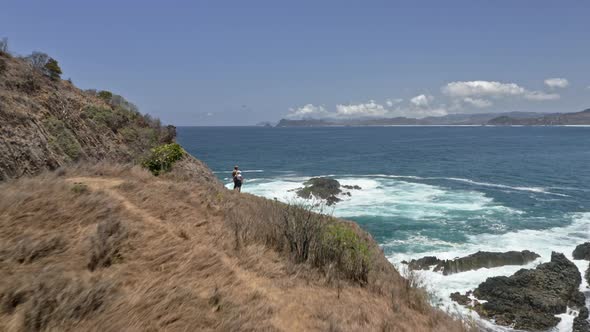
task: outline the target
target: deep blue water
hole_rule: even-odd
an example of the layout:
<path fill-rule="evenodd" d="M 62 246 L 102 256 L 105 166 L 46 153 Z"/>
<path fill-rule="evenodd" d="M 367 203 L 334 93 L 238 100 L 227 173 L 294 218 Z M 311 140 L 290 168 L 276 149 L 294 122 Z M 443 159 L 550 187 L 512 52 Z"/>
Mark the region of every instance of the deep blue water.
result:
<path fill-rule="evenodd" d="M 378 241 L 392 262 L 428 255 L 450 258 L 469 254 L 479 250 L 498 251 L 530 249 L 535 251 L 543 257 L 532 265 L 548 260 L 552 250 L 560 251 L 571 257 L 571 250 L 579 243 L 590 240 L 590 127 L 354 127 L 308 128 L 204 127 L 179 127 L 178 140 L 191 154 L 204 161 L 227 183 L 234 163 L 240 165 L 246 178 L 243 191 L 286 201 L 295 200 L 293 191 L 311 176 L 331 176 L 346 184 L 358 184 L 362 190 L 352 190 L 351 195 L 328 212 L 356 221 Z M 429 271 L 428 281 L 444 298 L 451 291 L 464 291 L 472 288 L 489 276 L 514 273 L 519 267 L 494 268 L 444 277 Z M 586 270 L 587 262 L 577 260 L 580 269 Z"/>

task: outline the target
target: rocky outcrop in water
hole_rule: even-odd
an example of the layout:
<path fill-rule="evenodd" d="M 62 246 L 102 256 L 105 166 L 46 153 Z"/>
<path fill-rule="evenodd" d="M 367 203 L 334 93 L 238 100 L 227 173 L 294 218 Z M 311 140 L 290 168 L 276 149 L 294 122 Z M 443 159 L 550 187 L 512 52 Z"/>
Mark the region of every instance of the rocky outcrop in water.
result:
<path fill-rule="evenodd" d="M 472 270 L 476 270 L 482 268 L 491 268 L 508 265 L 524 265 L 540 257 L 537 253 L 526 250 L 522 251 L 494 252 L 488 252 L 480 251 L 474 254 L 464 257 L 451 260 L 446 260 L 442 261 L 435 267 L 435 271 L 442 271 L 443 275 L 447 275 Z"/>
<path fill-rule="evenodd" d="M 590 260 L 590 242 L 586 242 L 577 246 L 574 250 L 572 254 L 573 258 L 577 260 Z"/>
<path fill-rule="evenodd" d="M 492 252 L 479 251 L 471 255 L 451 260 L 441 260 L 433 256 L 427 256 L 417 260 L 413 260 L 408 263 L 408 267 L 413 270 L 426 270 L 435 265 L 434 271 L 441 271 L 444 275 L 448 275 L 461 272 L 483 268 L 490 268 L 508 265 L 523 265 L 535 260 L 540 255 L 527 250 L 522 251 Z"/>
<path fill-rule="evenodd" d="M 342 191 L 340 188 L 340 183 L 336 180 L 328 178 L 312 178 L 304 183 L 304 187 L 297 190 L 296 192 L 299 197 L 307 199 L 314 197 L 326 200 L 327 205 L 333 205 L 341 200 L 337 197 Z"/>
<path fill-rule="evenodd" d="M 304 183 L 304 187 L 296 190 L 296 194 L 300 197 L 305 199 L 318 198 L 326 201 L 326 205 L 332 205 L 342 200 L 337 196 L 339 195 L 351 196 L 351 192 L 344 192 L 341 188 L 352 190 L 359 190 L 362 188 L 357 185 L 341 185 L 337 180 L 323 177 L 318 177 L 316 178 L 312 178 L 305 182 Z"/>
<path fill-rule="evenodd" d="M 409 269 L 414 270 L 428 270 L 431 266 L 436 265 L 442 262 L 441 260 L 434 256 L 426 256 L 419 259 L 414 259 L 409 262 L 404 261 L 401 263 L 408 264 Z"/>
<path fill-rule="evenodd" d="M 585 297 L 579 290 L 581 279 L 580 274 L 575 264 L 568 260 L 563 254 L 554 252 L 551 257 L 551 261 L 540 265 L 535 269 L 522 269 L 509 277 L 502 276 L 489 278 L 475 289 L 473 293 L 478 299 L 488 301 L 473 308 L 483 317 L 494 319 L 497 324 L 501 325 L 512 326 L 516 329 L 533 330 L 544 330 L 555 326 L 561 320 L 554 315 L 566 312 L 567 306 L 581 308 L 585 306 Z"/>

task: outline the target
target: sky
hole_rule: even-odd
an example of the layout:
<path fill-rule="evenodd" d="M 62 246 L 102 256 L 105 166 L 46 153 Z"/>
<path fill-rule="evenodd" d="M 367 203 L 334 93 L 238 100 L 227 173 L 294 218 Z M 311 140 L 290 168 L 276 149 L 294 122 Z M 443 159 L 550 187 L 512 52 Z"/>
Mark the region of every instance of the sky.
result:
<path fill-rule="evenodd" d="M 0 37 L 8 37 L 11 52 L 22 55 L 41 50 L 58 60 L 66 78 L 71 78 L 78 87 L 110 90 L 135 103 L 141 110 L 174 125 L 248 125 L 287 118 L 419 117 L 457 113 L 482 113 L 515 111 L 572 112 L 590 108 L 590 1 L 476 1 L 305 1 L 157 1 L 3 0 L 0 10 Z"/>

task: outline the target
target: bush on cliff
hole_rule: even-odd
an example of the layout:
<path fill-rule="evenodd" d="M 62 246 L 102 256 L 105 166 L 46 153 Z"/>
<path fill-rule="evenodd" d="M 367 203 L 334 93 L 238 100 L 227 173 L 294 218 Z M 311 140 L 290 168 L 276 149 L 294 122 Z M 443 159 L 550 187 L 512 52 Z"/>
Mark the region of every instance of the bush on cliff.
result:
<path fill-rule="evenodd" d="M 52 116 L 44 121 L 44 125 L 51 135 L 49 138 L 49 146 L 54 150 L 60 150 L 68 156 L 72 160 L 76 160 L 80 157 L 82 150 L 81 146 L 72 132 L 63 122 L 55 117 Z"/>
<path fill-rule="evenodd" d="M 184 156 L 185 152 L 179 144 L 175 143 L 166 144 L 156 147 L 151 150 L 151 155 L 141 164 L 153 173 L 156 176 L 171 169 L 174 163 L 179 160 Z"/>
<path fill-rule="evenodd" d="M 318 268 L 331 278 L 349 280 L 362 284 L 367 284 L 371 267 L 371 251 L 368 243 L 358 235 L 351 226 L 326 215 L 317 213 L 317 205 L 309 204 L 285 204 L 274 201 L 254 201 L 241 201 L 240 206 L 228 208 L 226 221 L 234 233 L 236 242 L 235 249 L 240 249 L 247 243 L 257 242 L 285 254 L 296 264 L 307 264 Z M 256 218 L 246 218 L 245 215 L 254 215 Z"/>
<path fill-rule="evenodd" d="M 56 59 L 50 58 L 47 62 L 44 67 L 46 75 L 52 80 L 55 81 L 59 80 L 61 77 L 62 71 Z"/>
<path fill-rule="evenodd" d="M 97 125 L 104 126 L 110 129 L 116 133 L 121 129 L 129 125 L 133 118 L 134 118 L 138 115 L 131 114 L 117 109 L 114 110 L 107 107 L 93 106 L 85 107 L 83 115 L 94 121 Z"/>
<path fill-rule="evenodd" d="M 113 96 L 113 93 L 109 91 L 103 90 L 99 92 L 98 91 L 97 96 L 102 99 L 106 102 L 110 102 Z"/>
<path fill-rule="evenodd" d="M 370 267 L 370 252 L 366 242 L 361 239 L 351 228 L 341 223 L 333 222 L 324 227 L 321 237 L 320 248 L 317 255 L 317 265 L 324 266 L 332 263 L 336 264 L 337 270 L 341 272 L 345 278 L 363 283 L 367 282 L 368 271 Z"/>

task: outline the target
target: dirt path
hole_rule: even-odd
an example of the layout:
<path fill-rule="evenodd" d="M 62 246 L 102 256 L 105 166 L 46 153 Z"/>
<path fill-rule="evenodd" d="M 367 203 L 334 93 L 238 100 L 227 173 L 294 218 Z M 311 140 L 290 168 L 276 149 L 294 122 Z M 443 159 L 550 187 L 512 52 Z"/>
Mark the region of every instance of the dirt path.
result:
<path fill-rule="evenodd" d="M 214 252 L 226 269 L 231 270 L 241 283 L 247 287 L 253 292 L 257 292 L 265 296 L 271 305 L 278 310 L 271 320 L 273 325 L 280 330 L 285 331 L 303 331 L 310 330 L 310 326 L 306 325 L 306 320 L 301 318 L 309 317 L 311 313 L 299 303 L 305 303 L 305 301 L 301 301 L 301 292 L 296 289 L 282 289 L 275 286 L 271 280 L 258 276 L 257 274 L 240 267 L 237 259 L 228 255 L 224 251 L 214 248 L 196 244 L 191 244 L 213 253 Z M 117 187 L 126 181 L 119 178 L 76 177 L 66 179 L 71 183 L 79 183 L 88 186 L 91 190 L 104 192 L 121 203 L 125 209 L 137 216 L 143 221 L 163 231 L 167 232 L 174 237 L 179 237 L 166 224 L 163 220 L 155 217 L 145 210 L 137 206 L 123 195 L 117 191 Z M 203 232 L 199 236 L 208 236 Z"/>

